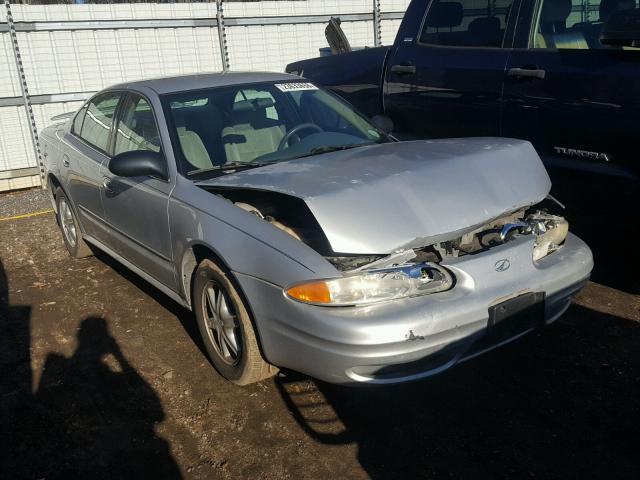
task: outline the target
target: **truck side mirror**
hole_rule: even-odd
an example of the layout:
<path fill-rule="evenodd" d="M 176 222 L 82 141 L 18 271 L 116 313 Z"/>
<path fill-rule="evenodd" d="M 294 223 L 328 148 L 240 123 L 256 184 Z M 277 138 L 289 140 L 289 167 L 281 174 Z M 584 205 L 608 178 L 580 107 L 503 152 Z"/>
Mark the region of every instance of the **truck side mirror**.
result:
<path fill-rule="evenodd" d="M 640 9 L 630 9 L 613 13 L 604 24 L 600 37 L 600 41 L 603 45 L 637 47 L 640 47 Z"/>
<path fill-rule="evenodd" d="M 390 134 L 393 130 L 394 126 L 393 121 L 388 116 L 384 115 L 375 115 L 371 120 L 372 124 L 379 130 L 386 134 Z"/>

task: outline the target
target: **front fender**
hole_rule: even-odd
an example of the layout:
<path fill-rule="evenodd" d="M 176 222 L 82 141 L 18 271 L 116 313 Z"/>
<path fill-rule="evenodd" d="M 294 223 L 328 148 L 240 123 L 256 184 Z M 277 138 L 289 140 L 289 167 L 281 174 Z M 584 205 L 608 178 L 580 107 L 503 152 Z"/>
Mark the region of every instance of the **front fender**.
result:
<path fill-rule="evenodd" d="M 235 206 L 232 202 L 207 191 L 180 177 L 169 203 L 169 212 L 174 258 L 179 266 L 184 266 L 180 263 L 196 244 L 206 247 L 216 254 L 232 272 L 254 277 L 275 285 L 284 286 L 290 283 L 312 279 L 336 276 L 341 274 L 326 259 L 306 245 L 291 236 L 252 214 Z"/>

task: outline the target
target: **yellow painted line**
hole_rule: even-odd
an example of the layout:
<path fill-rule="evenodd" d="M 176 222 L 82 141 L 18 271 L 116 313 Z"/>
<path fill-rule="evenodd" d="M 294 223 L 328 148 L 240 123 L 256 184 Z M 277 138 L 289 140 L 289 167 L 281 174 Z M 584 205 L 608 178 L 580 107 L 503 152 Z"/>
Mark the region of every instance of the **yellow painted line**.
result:
<path fill-rule="evenodd" d="M 15 220 L 19 219 L 32 217 L 47 214 L 53 212 L 53 211 L 54 210 L 51 209 L 47 210 L 20 215 L 10 217 L 0 218 L 0 221 L 6 221 Z"/>

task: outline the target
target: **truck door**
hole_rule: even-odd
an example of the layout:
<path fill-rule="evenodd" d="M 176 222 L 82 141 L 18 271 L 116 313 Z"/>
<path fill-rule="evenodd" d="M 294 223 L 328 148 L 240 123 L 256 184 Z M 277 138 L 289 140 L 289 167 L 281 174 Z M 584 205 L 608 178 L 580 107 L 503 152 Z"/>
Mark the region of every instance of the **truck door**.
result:
<path fill-rule="evenodd" d="M 516 16 L 511 0 L 463 0 L 455 1 L 433 0 L 429 2 L 412 2 L 405 16 L 387 65 L 384 89 L 385 112 L 396 122 L 396 130 L 410 137 L 425 138 L 468 136 L 499 135 L 501 120 L 501 99 L 505 68 L 513 39 L 513 21 Z"/>
<path fill-rule="evenodd" d="M 567 205 L 567 214 L 576 231 L 590 243 L 598 259 L 604 259 L 601 254 L 610 249 L 609 240 L 593 238 L 594 231 L 608 232 L 611 225 L 617 230 L 636 222 L 637 213 L 631 213 L 632 206 L 637 205 L 640 168 L 637 162 L 636 133 L 640 124 L 640 49 L 608 45 L 600 43 L 600 32 L 612 14 L 637 7 L 636 0 L 523 0 L 513 52 L 509 60 L 505 83 L 503 135 L 531 140 L 547 167 L 552 178 L 554 195 Z"/>

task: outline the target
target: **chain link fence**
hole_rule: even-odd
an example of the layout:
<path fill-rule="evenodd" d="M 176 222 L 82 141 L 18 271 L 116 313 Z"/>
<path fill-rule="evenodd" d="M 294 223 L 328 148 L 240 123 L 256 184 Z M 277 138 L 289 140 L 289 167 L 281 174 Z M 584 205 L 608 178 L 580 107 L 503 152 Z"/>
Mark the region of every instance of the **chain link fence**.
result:
<path fill-rule="evenodd" d="M 110 85 L 126 81 L 162 76 L 224 70 L 281 71 L 292 61 L 317 56 L 320 48 L 327 46 L 323 31 L 331 16 L 340 17 L 343 29 L 353 46 L 372 46 L 393 43 L 400 20 L 410 0 L 305 0 L 188 2 L 184 1 L 153 3 L 136 1 L 110 2 L 84 0 L 56 2 L 38 0 L 19 2 L 6 1 L 0 11 L 0 191 L 40 185 L 40 157 L 37 132 L 49 124 L 52 116 L 77 109 L 89 95 Z"/>

